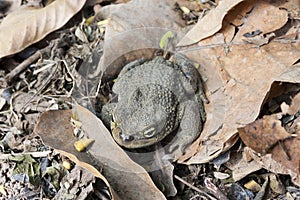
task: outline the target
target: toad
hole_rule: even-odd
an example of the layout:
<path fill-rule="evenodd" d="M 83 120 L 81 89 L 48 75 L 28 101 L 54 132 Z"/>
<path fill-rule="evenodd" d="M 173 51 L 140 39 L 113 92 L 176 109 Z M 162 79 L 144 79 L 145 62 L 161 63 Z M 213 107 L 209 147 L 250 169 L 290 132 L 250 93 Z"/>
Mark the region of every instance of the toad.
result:
<path fill-rule="evenodd" d="M 112 89 L 117 96 L 117 102 L 106 104 L 101 112 L 111 116 L 115 125 L 112 129 L 112 134 L 115 141 L 120 145 L 126 148 L 140 148 L 149 146 L 158 143 L 171 133 L 176 132 L 174 139 L 169 147 L 169 152 L 177 149 L 181 152 L 184 152 L 185 148 L 198 137 L 202 129 L 205 118 L 205 112 L 203 106 L 203 102 L 208 102 L 203 91 L 200 75 L 191 62 L 186 57 L 181 54 L 174 54 L 172 62 L 159 56 L 149 61 L 141 59 L 132 62 L 128 64 L 122 69 L 115 82 Z"/>

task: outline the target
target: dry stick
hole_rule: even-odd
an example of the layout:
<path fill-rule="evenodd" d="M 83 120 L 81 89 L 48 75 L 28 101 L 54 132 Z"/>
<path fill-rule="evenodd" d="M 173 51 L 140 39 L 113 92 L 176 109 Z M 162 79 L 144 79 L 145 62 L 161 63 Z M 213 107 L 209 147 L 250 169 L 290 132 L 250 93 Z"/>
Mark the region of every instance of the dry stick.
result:
<path fill-rule="evenodd" d="M 5 78 L 7 82 L 11 82 L 13 79 L 15 77 L 25 70 L 29 65 L 39 59 L 41 56 L 42 55 L 40 51 L 38 51 L 36 52 L 25 60 L 10 72 L 5 76 Z"/>
<path fill-rule="evenodd" d="M 178 176 L 176 175 L 174 175 L 175 178 L 183 183 L 192 189 L 200 193 L 200 194 L 205 196 L 212 200 L 217 200 L 217 199 L 213 197 L 204 191 L 192 185 Z"/>
<path fill-rule="evenodd" d="M 15 77 L 25 70 L 28 66 L 37 60 L 41 57 L 42 57 L 42 53 L 46 52 L 48 50 L 53 46 L 51 44 L 43 49 L 36 52 L 21 63 L 15 68 L 5 76 L 5 78 L 8 83 L 12 81 L 14 78 Z"/>

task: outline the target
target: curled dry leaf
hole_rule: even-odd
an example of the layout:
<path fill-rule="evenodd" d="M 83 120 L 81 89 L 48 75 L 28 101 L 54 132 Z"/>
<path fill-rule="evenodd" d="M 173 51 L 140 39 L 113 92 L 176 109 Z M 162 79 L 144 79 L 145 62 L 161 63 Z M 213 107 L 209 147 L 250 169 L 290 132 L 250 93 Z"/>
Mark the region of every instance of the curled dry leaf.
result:
<path fill-rule="evenodd" d="M 125 153 L 113 140 L 109 132 L 98 118 L 89 111 L 80 106 L 75 106 L 74 110 L 55 111 L 48 111 L 42 114 L 38 123 L 35 128 L 34 132 L 40 135 L 44 143 L 54 148 L 81 166 L 89 170 L 99 177 L 99 172 L 89 164 L 102 166 L 102 173 L 108 181 L 112 188 L 111 192 L 113 193 L 115 198 L 119 196 L 123 199 L 139 199 L 140 197 L 144 197 L 144 199 L 165 199 L 164 195 L 156 188 L 148 174 L 144 169 L 132 161 L 130 159 Z M 77 152 L 74 147 L 74 142 L 78 139 L 73 136 L 73 127 L 70 122 L 73 111 L 74 113 L 82 124 L 82 129 L 88 138 L 94 138 L 95 142 L 88 148 L 88 153 Z M 93 160 L 90 159 L 92 155 Z"/>
<path fill-rule="evenodd" d="M 276 115 L 272 115 L 270 116 L 265 116 L 261 119 L 256 120 L 255 122 L 251 123 L 246 126 L 242 128 L 238 128 L 239 134 L 242 140 L 247 146 L 260 153 L 265 153 L 277 143 L 287 138 L 291 137 L 291 133 L 290 135 L 281 124 L 281 121 L 277 119 Z"/>
<path fill-rule="evenodd" d="M 256 119 L 274 81 L 279 81 L 294 82 L 300 79 L 298 70 L 296 66 L 292 66 L 296 61 L 300 59 L 300 42 L 287 43 L 284 41 L 273 41 L 273 40 L 261 47 L 241 41 L 239 38 L 235 39 L 235 36 L 239 36 L 240 32 L 245 33 L 244 27 L 256 26 L 263 27 L 262 22 L 251 15 L 257 15 L 262 16 L 266 13 L 274 16 L 269 18 L 278 19 L 278 22 L 271 22 L 277 25 L 272 28 L 277 32 L 278 27 L 283 26 L 284 20 L 275 17 L 276 15 L 285 16 L 271 4 L 268 4 L 258 1 L 244 18 L 242 24 L 235 34 L 232 34 L 232 26 L 230 21 L 226 22 L 222 30 L 218 33 L 208 38 L 203 40 L 196 45 L 190 47 L 189 51 L 184 52 L 190 59 L 200 63 L 199 71 L 205 81 L 207 95 L 211 104 L 205 105 L 205 109 L 207 114 L 207 119 L 203 130 L 199 139 L 193 143 L 186 155 L 178 161 L 189 163 L 187 164 L 208 162 L 230 148 L 234 144 L 237 139 L 237 128 L 241 127 L 252 122 Z M 237 44 L 232 41 L 238 40 Z M 268 32 L 272 29 L 268 27 Z M 267 23 L 265 26 L 270 27 Z M 244 12 L 243 8 L 240 12 Z"/>
<path fill-rule="evenodd" d="M 60 28 L 69 21 L 69 19 L 73 16 L 82 8 L 86 1 L 87 0 L 57 0 L 45 7 L 40 9 L 24 8 L 15 11 L 11 13 L 5 18 L 0 25 L 0 58 L 16 53 L 24 49 L 30 45 L 42 39 L 51 32 Z"/>
<path fill-rule="evenodd" d="M 77 105 L 74 108 L 75 115 L 78 116 L 78 120 L 82 122 L 82 128 L 89 138 L 92 138 L 96 141 L 90 146 L 89 153 L 103 165 L 103 174 L 107 179 L 114 190 L 123 199 L 139 199 L 142 197 L 145 199 L 165 199 L 164 195 L 156 188 L 147 172 L 143 168 L 132 161 L 127 155 L 115 142 L 112 137 L 110 133 L 103 124 L 100 119 L 96 117 L 93 113 L 82 107 Z"/>

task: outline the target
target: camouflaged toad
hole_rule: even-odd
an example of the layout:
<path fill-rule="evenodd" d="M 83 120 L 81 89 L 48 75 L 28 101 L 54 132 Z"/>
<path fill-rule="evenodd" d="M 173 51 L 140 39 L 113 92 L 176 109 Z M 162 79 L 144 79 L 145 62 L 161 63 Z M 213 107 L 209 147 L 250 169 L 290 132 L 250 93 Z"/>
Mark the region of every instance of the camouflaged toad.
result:
<path fill-rule="evenodd" d="M 178 148 L 182 153 L 186 146 L 192 142 L 200 134 L 205 118 L 205 112 L 201 101 L 208 103 L 204 94 L 200 76 L 191 62 L 181 54 L 175 54 L 172 62 L 161 57 L 157 57 L 149 62 L 143 59 L 134 61 L 126 65 L 120 73 L 113 87 L 113 92 L 117 95 L 118 103 L 111 103 L 105 107 L 112 115 L 116 126 L 112 128 L 113 137 L 118 144 L 127 148 L 139 148 L 149 146 L 161 141 L 168 135 L 173 132 L 177 131 L 170 147 L 170 152 Z"/>

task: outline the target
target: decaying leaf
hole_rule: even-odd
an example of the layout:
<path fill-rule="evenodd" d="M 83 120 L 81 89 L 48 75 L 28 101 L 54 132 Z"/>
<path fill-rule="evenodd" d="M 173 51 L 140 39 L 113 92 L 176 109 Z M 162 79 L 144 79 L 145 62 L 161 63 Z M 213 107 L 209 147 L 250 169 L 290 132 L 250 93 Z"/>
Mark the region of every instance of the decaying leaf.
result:
<path fill-rule="evenodd" d="M 291 176 L 294 184 L 300 186 L 300 165 L 299 136 L 299 121 L 299 116 L 295 119 L 291 122 L 296 126 L 292 128 L 290 127 L 286 130 L 289 130 L 289 137 L 285 139 L 287 132 L 283 127 L 278 127 L 271 133 L 272 137 L 277 135 L 278 131 L 281 132 L 279 135 L 283 136 L 282 141 L 277 142 L 268 152 L 268 154 L 263 155 L 259 154 L 248 147 L 244 148 L 244 153 L 247 152 L 247 157 L 240 158 L 236 160 L 232 160 L 226 165 L 233 170 L 233 177 L 235 181 L 239 180 L 244 177 L 248 174 L 252 172 L 251 168 L 255 170 L 262 168 L 264 168 L 274 173 L 281 174 L 287 174 Z M 300 82 L 300 74 L 299 72 L 300 68 L 299 64 L 289 68 L 284 72 L 274 79 L 277 81 L 285 81 L 289 82 L 294 83 Z M 290 114 L 294 114 L 299 111 L 300 107 L 295 107 L 297 104 L 299 94 L 292 99 L 291 105 L 293 112 Z M 266 122 L 273 124 L 274 120 L 271 116 L 265 116 L 263 119 L 259 120 L 261 124 L 266 118 L 270 118 Z M 270 137 L 264 137 L 260 143 L 264 143 L 266 140 L 268 141 Z M 250 148 L 257 148 L 256 144 L 252 143 Z M 257 149 L 259 150 L 262 146 Z M 267 145 L 267 146 L 272 143 L 272 142 Z M 276 139 L 273 141 L 276 142 Z M 245 136 L 241 136 L 242 138 Z"/>
<path fill-rule="evenodd" d="M 238 181 L 250 174 L 263 168 L 262 167 L 256 160 L 254 160 L 249 154 L 248 156 L 248 151 L 252 150 L 251 149 L 247 147 L 244 149 L 243 155 L 241 155 L 238 153 L 234 153 L 230 160 L 230 161 L 225 164 L 231 171 L 232 169 L 232 177 L 234 181 Z M 251 159 L 247 158 L 250 157 Z"/>
<path fill-rule="evenodd" d="M 62 183 L 60 189 L 54 197 L 53 200 L 66 199 L 75 199 L 82 200 L 87 199 L 89 194 L 91 194 L 94 190 L 94 186 L 92 185 L 96 185 L 96 183 L 95 176 L 86 169 L 83 168 L 79 166 L 75 166 L 71 171 L 70 173 L 65 176 L 64 177 L 61 182 Z M 104 191 L 98 191 L 99 193 L 102 192 L 107 195 Z M 109 194 L 108 197 L 106 196 L 102 199 L 109 198 Z M 77 191 L 76 193 L 73 191 Z"/>
<path fill-rule="evenodd" d="M 240 30 L 235 36 L 233 41 L 237 41 L 246 40 L 245 34 L 257 31 L 258 30 L 260 35 L 261 34 L 265 34 L 273 32 L 284 26 L 288 20 L 288 14 L 286 10 L 281 9 L 278 7 L 272 5 L 267 2 L 263 1 L 259 1 L 256 5 L 254 5 L 253 9 L 247 19 L 248 21 L 249 22 L 243 24 L 240 28 Z M 263 11 L 268 10 L 268 13 Z M 275 14 L 270 14 L 272 13 L 277 13 Z"/>
<path fill-rule="evenodd" d="M 277 29 L 284 25 L 285 20 L 279 18 L 287 15 L 283 15 L 272 4 L 259 1 L 251 6 L 254 8 L 244 17 L 243 22 L 235 34 L 232 34 L 232 29 L 229 20 L 227 25 L 216 34 L 199 42 L 197 45 L 191 46 L 189 51 L 183 51 L 190 59 L 200 63 L 199 72 L 204 78 L 206 86 L 206 93 L 210 103 L 204 106 L 208 117 L 203 130 L 199 139 L 193 143 L 186 155 L 178 161 L 182 162 L 191 157 L 186 163 L 190 164 L 195 163 L 204 163 L 216 157 L 221 153 L 229 149 L 235 142 L 237 138 L 237 128 L 241 127 L 254 121 L 259 114 L 262 105 L 274 81 L 295 82 L 300 79 L 297 65 L 293 66 L 300 57 L 300 42 L 286 43 L 285 40 L 271 40 L 266 44 L 260 47 L 241 40 L 239 35 L 245 34 L 244 28 L 249 27 L 272 27 L 263 23 L 252 16 L 253 14 L 269 18 L 264 14 L 273 15 L 272 19 L 278 19 L 278 23 L 271 28 L 265 29 L 277 32 Z M 263 5 L 263 9 L 258 8 Z M 228 36 L 233 37 L 228 40 Z"/>
<path fill-rule="evenodd" d="M 11 13 L 4 19 L 0 25 L 0 58 L 16 53 L 24 49 L 30 45 L 40 40 L 44 37 L 51 32 L 60 28 L 69 21 L 69 19 L 73 16 L 82 8 L 86 1 L 87 0 L 57 0 L 45 7 L 40 9 L 25 8 L 17 10 Z"/>
<path fill-rule="evenodd" d="M 275 146 L 270 153 L 272 154 L 272 158 L 277 162 L 281 163 L 282 165 L 300 175 L 300 152 L 299 148 L 300 142 L 300 138 L 298 135 L 297 137 L 293 137 L 282 142 Z"/>
<path fill-rule="evenodd" d="M 272 154 L 266 154 L 265 156 L 261 156 L 257 155 L 254 151 L 250 149 L 249 152 L 250 153 L 252 158 L 257 162 L 257 166 L 260 166 L 267 170 L 268 170 L 276 174 L 287 174 L 291 176 L 292 181 L 295 185 L 300 186 L 300 177 L 299 173 L 295 172 L 293 168 L 286 167 L 283 163 L 278 162 L 274 160 Z M 297 160 L 299 158 L 298 156 Z"/>
<path fill-rule="evenodd" d="M 104 78 L 109 77 L 115 77 L 116 75 L 125 64 L 133 60 L 141 58 L 154 58 L 154 49 L 160 49 L 160 41 L 164 34 L 170 31 L 174 34 L 173 41 L 178 42 L 176 40 L 180 34 L 181 28 L 184 27 L 184 22 L 174 10 L 173 5 L 168 3 L 168 1 L 154 0 L 150 0 L 146 1 L 142 0 L 133 0 L 128 3 L 118 5 L 106 6 L 97 14 L 101 19 L 106 18 L 110 18 L 106 27 L 104 48 L 103 51 L 104 53 L 101 59 L 100 66 L 101 71 L 104 72 Z"/>
<path fill-rule="evenodd" d="M 295 115 L 298 111 L 299 113 L 300 105 L 300 93 L 298 93 L 292 100 L 292 102 L 288 109 L 288 114 L 293 115 Z"/>
<path fill-rule="evenodd" d="M 218 7 L 217 5 L 216 9 L 212 10 L 204 17 L 200 20 L 198 22 L 184 37 L 178 44 L 178 46 L 184 46 L 191 45 L 198 42 L 203 39 L 209 37 L 219 31 L 222 27 L 223 20 L 228 11 L 230 10 L 244 0 L 228 0 L 226 1 L 220 1 Z"/>
<path fill-rule="evenodd" d="M 100 165 L 103 174 L 115 192 L 115 197 L 119 196 L 126 199 L 136 199 L 141 196 L 150 199 L 165 199 L 163 194 L 158 190 L 145 170 L 141 167 L 129 159 L 129 158 L 125 153 L 113 140 L 109 132 L 98 118 L 92 113 L 80 106 L 75 106 L 73 111 L 82 125 L 82 130 L 86 133 L 89 138 L 93 138 L 95 141 L 88 149 L 89 156 L 87 153 L 80 153 L 76 151 L 73 145 L 77 139 L 73 135 L 73 127 L 70 122 L 72 114 L 72 110 L 58 111 L 49 111 L 42 114 L 38 123 L 35 128 L 34 132 L 40 135 L 44 142 L 46 144 L 54 148 L 61 153 L 69 158 L 76 163 L 92 172 L 92 173 L 98 177 L 104 178 L 96 169 L 87 163 Z M 95 159 L 90 160 L 91 156 Z"/>
<path fill-rule="evenodd" d="M 270 116 L 265 116 L 261 119 L 255 121 L 255 122 L 251 123 L 244 127 L 238 129 L 239 133 L 239 135 L 244 143 L 249 147 L 256 151 L 257 152 L 261 153 L 265 153 L 277 143 L 281 141 L 292 136 L 288 133 L 281 124 L 281 121 L 277 119 L 276 115 L 272 115 Z"/>
<path fill-rule="evenodd" d="M 277 194 L 283 194 L 287 191 L 286 190 L 283 184 L 280 180 L 275 174 L 272 174 L 269 176 L 270 180 L 270 186 L 271 190 Z"/>
<path fill-rule="evenodd" d="M 12 155 L 10 158 L 11 161 L 15 161 L 16 163 L 15 170 L 14 168 L 13 175 L 14 179 L 28 183 L 28 182 L 34 185 L 37 185 L 40 181 L 40 163 L 38 162 L 29 155 L 20 155 L 13 157 Z M 20 177 L 24 177 L 20 179 L 17 178 Z"/>

